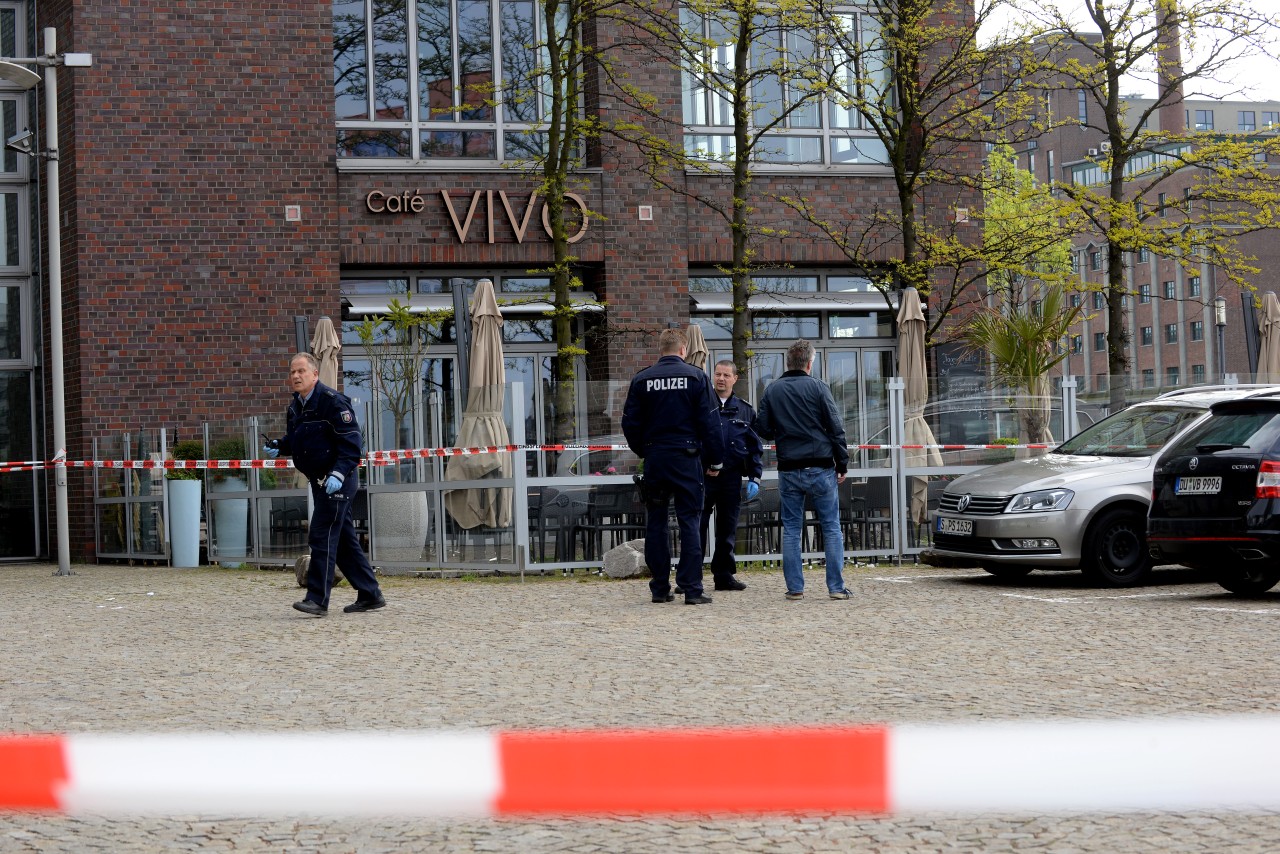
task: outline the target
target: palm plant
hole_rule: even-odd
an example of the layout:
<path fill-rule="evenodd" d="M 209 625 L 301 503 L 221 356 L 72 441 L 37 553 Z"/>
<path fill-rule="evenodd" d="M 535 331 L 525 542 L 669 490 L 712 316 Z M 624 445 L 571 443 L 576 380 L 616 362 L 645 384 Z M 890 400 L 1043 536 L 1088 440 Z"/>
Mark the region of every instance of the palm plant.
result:
<path fill-rule="evenodd" d="M 1031 398 L 1029 405 L 1017 407 L 1026 440 L 1032 443 L 1050 442 L 1048 394 L 1048 373 L 1068 356 L 1069 351 L 1059 345 L 1079 316 L 1082 307 L 1069 305 L 1062 289 L 1049 286 L 1038 306 L 1012 305 L 1005 312 L 995 308 L 983 309 L 969 321 L 963 337 L 967 350 L 987 353 L 995 380 L 1012 389 L 1026 392 Z"/>

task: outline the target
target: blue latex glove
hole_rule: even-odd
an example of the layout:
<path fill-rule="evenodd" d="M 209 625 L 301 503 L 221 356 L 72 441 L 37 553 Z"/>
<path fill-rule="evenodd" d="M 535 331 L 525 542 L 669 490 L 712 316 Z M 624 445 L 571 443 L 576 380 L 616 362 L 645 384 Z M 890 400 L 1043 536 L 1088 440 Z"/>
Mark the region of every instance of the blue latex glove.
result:
<path fill-rule="evenodd" d="M 275 447 L 273 443 L 271 444 L 265 444 L 262 449 L 263 457 L 269 459 L 276 459 L 279 455 L 279 449 Z"/>
<path fill-rule="evenodd" d="M 330 474 L 326 480 L 324 486 L 325 490 L 328 495 L 333 495 L 341 489 L 344 481 L 335 475 Z"/>
<path fill-rule="evenodd" d="M 758 482 L 752 481 L 748 481 L 746 488 L 746 496 L 748 501 L 753 500 L 759 495 L 759 486 Z"/>

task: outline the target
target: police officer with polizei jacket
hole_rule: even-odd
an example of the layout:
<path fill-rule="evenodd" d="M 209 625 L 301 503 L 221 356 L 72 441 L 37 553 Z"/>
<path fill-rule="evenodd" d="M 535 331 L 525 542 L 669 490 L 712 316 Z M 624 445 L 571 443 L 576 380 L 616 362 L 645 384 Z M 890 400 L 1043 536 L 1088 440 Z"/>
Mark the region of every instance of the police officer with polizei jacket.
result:
<path fill-rule="evenodd" d="M 723 443 L 717 412 L 718 407 L 705 372 L 683 362 L 688 340 L 681 329 L 665 329 L 659 337 L 660 358 L 656 364 L 637 373 L 631 382 L 621 425 L 630 449 L 644 461 L 643 482 L 647 515 L 645 558 L 651 573 L 650 587 L 654 604 L 674 601 L 670 583 L 671 554 L 668 532 L 668 509 L 673 500 L 679 527 L 679 558 L 675 580 L 684 593 L 686 604 L 710 604 L 712 599 L 704 594 L 702 582 L 702 551 L 700 525 L 704 494 L 704 477 L 717 477 L 723 463 Z"/>
<path fill-rule="evenodd" d="M 326 615 L 336 564 L 341 564 L 345 576 L 357 592 L 357 600 L 343 609 L 345 613 L 372 611 L 386 606 L 375 575 L 360 545 L 350 507 L 359 487 L 358 467 L 363 455 L 362 438 L 350 399 L 319 382 L 319 363 L 310 353 L 298 353 L 290 361 L 290 384 L 295 394 L 287 414 L 287 434 L 276 440 L 269 440 L 263 448 L 264 457 L 274 458 L 282 453 L 293 457 L 295 466 L 309 481 L 314 507 L 309 530 L 310 562 L 306 580 L 307 596 L 293 605 L 296 610 L 317 617 Z"/>
<path fill-rule="evenodd" d="M 736 566 L 736 533 L 741 503 L 743 478 L 747 479 L 747 498 L 752 501 L 758 494 L 762 467 L 763 445 L 755 430 L 756 414 L 751 405 L 732 393 L 739 376 L 733 360 L 718 361 L 714 367 L 712 381 L 718 404 L 718 413 L 724 448 L 724 467 L 717 477 L 706 479 L 701 526 L 703 551 L 707 554 L 709 519 L 715 510 L 714 552 L 710 564 L 716 591 L 733 591 L 746 589 L 746 584 L 734 577 Z"/>

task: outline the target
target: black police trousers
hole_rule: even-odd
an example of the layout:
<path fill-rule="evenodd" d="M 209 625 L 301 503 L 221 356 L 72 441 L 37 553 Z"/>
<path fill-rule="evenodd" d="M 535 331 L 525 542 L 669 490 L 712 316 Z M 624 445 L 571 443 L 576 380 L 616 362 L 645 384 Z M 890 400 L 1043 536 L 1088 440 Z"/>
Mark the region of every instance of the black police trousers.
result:
<path fill-rule="evenodd" d="M 740 513 L 742 474 L 736 471 L 722 471 L 718 476 L 705 478 L 705 496 L 701 520 L 701 541 L 704 557 L 708 552 L 713 554 L 709 567 L 716 582 L 728 581 L 736 572 L 736 533 Z M 709 521 L 714 509 L 716 517 L 714 536 L 714 553 L 708 540 Z"/>
<path fill-rule="evenodd" d="M 666 596 L 671 592 L 670 579 L 671 553 L 667 512 L 673 501 L 679 529 L 679 560 L 676 570 L 676 582 L 687 598 L 703 595 L 700 522 L 703 500 L 703 468 L 700 455 L 690 455 L 681 450 L 649 452 L 644 461 L 647 520 L 645 543 L 645 559 L 651 573 L 650 589 L 654 596 Z"/>
<path fill-rule="evenodd" d="M 359 541 L 351 513 L 352 500 L 342 497 L 341 493 L 331 496 L 327 495 L 323 487 L 313 482 L 310 485 L 315 508 L 310 521 L 309 542 L 311 557 L 306 579 L 307 592 L 306 598 L 327 608 L 336 565 L 341 565 L 344 575 L 362 600 L 375 599 L 381 595 L 377 580 Z"/>

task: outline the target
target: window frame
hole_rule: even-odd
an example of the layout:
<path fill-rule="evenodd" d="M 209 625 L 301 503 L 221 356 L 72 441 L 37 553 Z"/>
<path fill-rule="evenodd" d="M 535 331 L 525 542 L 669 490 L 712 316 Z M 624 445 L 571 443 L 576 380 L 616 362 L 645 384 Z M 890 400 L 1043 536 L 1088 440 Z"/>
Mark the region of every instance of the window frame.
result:
<path fill-rule="evenodd" d="M 423 96 L 419 0 L 404 4 L 403 39 L 396 44 L 404 49 L 402 57 L 405 69 L 403 108 L 408 114 L 396 119 L 378 118 L 377 87 L 366 82 L 376 78 L 379 65 L 374 0 L 352 0 L 348 5 L 362 4 L 365 97 L 365 118 L 338 118 L 339 95 L 336 86 L 332 92 L 335 121 L 335 151 L 339 170 L 381 171 L 420 167 L 435 171 L 499 169 L 505 164 L 529 161 L 528 155 L 517 155 L 515 139 L 521 136 L 532 137 L 546 130 L 544 104 L 548 99 L 541 80 L 530 83 L 537 119 L 521 120 L 509 116 L 504 48 L 504 12 L 515 5 L 511 0 L 483 0 L 488 6 L 488 100 L 496 101 L 485 118 L 466 119 L 467 99 L 457 25 L 463 5 L 474 5 L 481 0 L 442 0 L 449 6 L 450 30 L 448 36 L 451 72 L 449 90 L 454 102 L 452 119 L 431 118 Z M 433 132 L 463 136 L 463 149 L 468 134 L 493 134 L 492 156 L 461 156 L 435 157 L 425 154 L 424 136 Z M 344 153 L 342 139 L 347 132 L 354 135 L 362 132 L 408 134 L 408 156 L 361 156 Z M 532 4 L 537 45 L 544 44 L 547 29 L 538 4 Z M 332 59 L 333 72 L 338 76 L 338 56 Z M 386 51 L 383 55 L 400 56 Z M 580 99 L 579 111 L 585 107 Z"/>
<path fill-rule="evenodd" d="M 758 144 L 752 158 L 752 170 L 766 172 L 827 171 L 883 173 L 889 169 L 888 154 L 879 138 L 867 125 L 865 116 L 848 110 L 855 117 L 849 127 L 838 127 L 834 118 L 842 109 L 834 98 L 827 96 L 812 99 L 817 113 L 816 125 L 795 125 L 774 127 L 762 132 L 765 139 L 806 141 L 816 139 L 820 150 L 817 159 L 773 159 L 762 156 Z M 704 161 L 713 166 L 721 165 L 733 153 L 732 123 L 717 123 L 712 120 L 731 105 L 714 85 L 714 81 L 700 80 L 682 61 L 681 74 L 681 118 L 686 156 Z M 868 45 L 866 20 L 874 20 L 866 8 L 846 3 L 834 8 L 835 15 L 853 15 L 856 22 L 854 40 L 861 45 Z M 701 38 L 709 43 L 712 39 L 713 19 L 697 15 L 681 4 L 680 11 L 682 27 L 690 26 L 696 17 L 701 29 Z M 855 161 L 836 160 L 835 149 L 841 141 L 859 156 Z M 787 103 L 786 81 L 781 81 L 779 95 L 783 103 Z M 832 59 L 828 57 L 822 62 L 826 72 L 834 72 Z M 894 89 L 887 79 L 888 69 L 882 65 L 881 70 L 886 76 L 885 91 L 891 93 Z M 713 65 L 713 58 L 708 54 L 702 58 L 707 66 Z M 784 54 L 788 46 L 783 44 L 777 51 Z M 790 124 L 795 114 L 784 120 Z M 761 102 L 752 100 L 758 108 Z"/>

